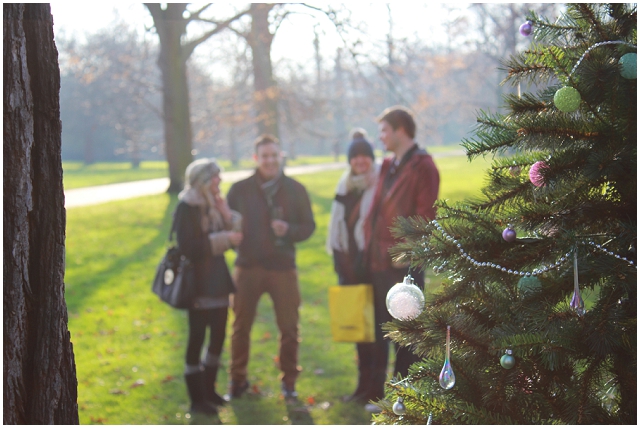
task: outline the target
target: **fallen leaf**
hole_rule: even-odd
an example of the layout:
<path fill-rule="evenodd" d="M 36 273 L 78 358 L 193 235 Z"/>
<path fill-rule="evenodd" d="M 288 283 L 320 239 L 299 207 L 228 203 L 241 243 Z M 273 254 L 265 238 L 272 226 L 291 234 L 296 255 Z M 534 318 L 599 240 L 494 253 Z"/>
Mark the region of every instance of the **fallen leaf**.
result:
<path fill-rule="evenodd" d="M 145 341 L 143 340 L 147 340 L 151 338 L 151 335 L 149 334 L 144 334 L 140 336 L 140 340 Z"/>
<path fill-rule="evenodd" d="M 106 418 L 102 418 L 102 417 L 95 418 L 92 416 L 91 415 L 90 419 L 92 423 L 96 423 L 101 424 L 105 423 L 107 420 Z"/>
<path fill-rule="evenodd" d="M 319 375 L 323 375 L 325 373 L 323 369 L 321 368 L 319 368 L 314 370 L 314 374 Z"/>
<path fill-rule="evenodd" d="M 160 382 L 165 383 L 169 382 L 175 379 L 175 377 L 171 375 L 168 375 Z"/>
<path fill-rule="evenodd" d="M 138 379 L 129 387 L 131 388 L 135 388 L 141 386 L 142 386 L 146 383 L 145 382 L 143 379 Z"/>
<path fill-rule="evenodd" d="M 313 396 L 309 396 L 307 399 L 307 403 L 310 405 L 314 405 L 315 403 L 315 398 Z"/>
<path fill-rule="evenodd" d="M 258 386 L 259 385 L 253 384 L 252 387 L 252 392 L 255 394 L 260 394 L 260 390 Z"/>
<path fill-rule="evenodd" d="M 113 389 L 109 391 L 111 392 L 109 393 L 116 395 L 126 395 L 126 392 L 120 389 Z"/>

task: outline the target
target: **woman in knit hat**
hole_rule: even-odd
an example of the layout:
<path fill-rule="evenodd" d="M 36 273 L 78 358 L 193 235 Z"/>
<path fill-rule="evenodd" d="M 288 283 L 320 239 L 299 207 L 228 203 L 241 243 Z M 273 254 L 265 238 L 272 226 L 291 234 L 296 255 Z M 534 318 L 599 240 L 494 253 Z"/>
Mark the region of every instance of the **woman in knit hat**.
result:
<path fill-rule="evenodd" d="M 365 130 L 357 128 L 351 132 L 351 142 L 348 149 L 348 157 L 349 167 L 342 176 L 337 186 L 328 228 L 328 235 L 326 243 L 327 251 L 334 256 L 334 268 L 338 276 L 338 283 L 342 285 L 369 283 L 370 279 L 362 258 L 364 243 L 363 223 L 371 205 L 378 175 L 378 167 L 375 163 L 374 149 L 367 139 Z M 344 398 L 343 401 L 353 401 L 366 403 L 369 390 L 368 382 L 371 376 L 370 357 L 372 355 L 370 343 L 357 343 L 356 347 L 358 358 L 358 385 L 354 393 Z"/>
<path fill-rule="evenodd" d="M 230 209 L 220 192 L 220 175 L 221 169 L 215 159 L 200 159 L 191 163 L 186 169 L 184 190 L 178 196 L 179 201 L 174 216 L 174 227 L 179 249 L 193 264 L 197 293 L 188 311 L 189 331 L 184 375 L 191 402 L 191 411 L 195 413 L 217 414 L 216 405 L 222 405 L 227 401 L 215 392 L 215 385 L 226 329 L 230 293 L 234 292 L 235 288 L 224 257 L 224 251 L 239 245 L 242 239 L 240 214 Z M 207 328 L 209 328 L 209 342 L 204 362 L 200 360 Z"/>

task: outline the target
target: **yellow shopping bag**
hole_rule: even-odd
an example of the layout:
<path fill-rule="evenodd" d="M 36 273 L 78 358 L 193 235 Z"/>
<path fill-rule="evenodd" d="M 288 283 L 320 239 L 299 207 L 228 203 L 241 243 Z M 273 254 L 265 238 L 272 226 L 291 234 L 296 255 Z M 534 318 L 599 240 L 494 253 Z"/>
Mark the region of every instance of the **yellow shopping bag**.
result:
<path fill-rule="evenodd" d="M 329 307 L 331 326 L 331 333 L 335 342 L 374 342 L 375 338 L 374 325 L 375 321 L 374 317 L 373 288 L 371 284 L 360 284 L 356 285 L 329 286 Z"/>

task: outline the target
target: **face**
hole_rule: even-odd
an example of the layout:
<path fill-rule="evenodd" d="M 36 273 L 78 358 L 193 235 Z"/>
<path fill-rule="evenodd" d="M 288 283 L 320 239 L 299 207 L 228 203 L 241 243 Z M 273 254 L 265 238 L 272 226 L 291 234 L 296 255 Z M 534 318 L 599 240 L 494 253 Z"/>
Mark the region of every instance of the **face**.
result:
<path fill-rule="evenodd" d="M 397 132 L 399 130 L 394 130 L 389 123 L 385 121 L 381 121 L 378 125 L 379 134 L 379 138 L 384 146 L 385 150 L 390 151 L 394 151 L 399 145 Z"/>
<path fill-rule="evenodd" d="M 277 144 L 273 143 L 267 143 L 259 146 L 256 153 L 254 155 L 254 159 L 256 163 L 258 171 L 264 179 L 269 180 L 276 177 L 279 173 L 281 164 L 281 153 Z"/>
<path fill-rule="evenodd" d="M 373 160 L 369 156 L 363 155 L 358 155 L 354 157 L 350 160 L 351 171 L 354 175 L 358 175 L 366 173 L 370 170 L 373 164 Z"/>
<path fill-rule="evenodd" d="M 219 173 L 214 175 L 210 181 L 210 190 L 213 195 L 218 195 L 220 192 L 220 188 L 221 178 Z"/>

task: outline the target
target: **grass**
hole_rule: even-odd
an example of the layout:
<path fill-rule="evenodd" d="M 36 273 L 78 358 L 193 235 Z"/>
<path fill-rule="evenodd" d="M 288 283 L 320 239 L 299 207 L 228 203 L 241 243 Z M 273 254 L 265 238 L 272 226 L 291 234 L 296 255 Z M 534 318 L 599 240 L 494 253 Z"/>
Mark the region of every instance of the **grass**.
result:
<path fill-rule="evenodd" d="M 130 162 L 102 162 L 86 165 L 77 161 L 64 161 L 63 166 L 63 183 L 65 189 L 72 189 L 84 187 L 168 177 L 168 165 L 166 161 L 142 161 L 137 169 L 132 167 Z M 292 166 L 335 162 L 335 158 L 331 156 L 298 156 L 295 160 L 287 159 L 287 165 Z M 233 166 L 230 161 L 221 159 L 219 162 L 226 172 L 241 169 L 252 169 L 254 164 L 252 159 L 248 158 L 240 161 L 238 166 Z M 458 147 L 443 146 L 441 147 L 429 148 L 429 152 L 438 153 L 449 151 Z M 346 155 L 340 155 L 337 161 L 346 163 Z M 378 150 L 376 156 L 382 156 L 382 152 Z"/>
<path fill-rule="evenodd" d="M 186 312 L 172 309 L 159 301 L 150 289 L 156 265 L 164 252 L 171 215 L 176 203 L 175 197 L 163 194 L 67 210 L 66 269 L 66 297 L 69 313 L 69 326 L 75 354 L 78 380 L 78 401 L 81 424 L 183 424 L 220 423 L 216 418 L 206 418 L 188 414 L 188 400 L 182 375 L 187 323 Z M 266 296 L 261 299 L 253 330 L 249 379 L 261 394 L 243 397 L 222 408 L 219 417 L 223 424 L 298 424 L 349 425 L 370 424 L 370 417 L 359 405 L 342 403 L 338 398 L 354 390 L 356 377 L 355 353 L 353 344 L 334 343 L 330 336 L 327 302 L 327 287 L 337 282 L 329 255 L 323 250 L 334 187 L 343 171 L 335 170 L 297 177 L 311 194 L 317 229 L 313 236 L 298 247 L 298 265 L 302 295 L 300 364 L 303 368 L 297 387 L 300 397 L 300 404 L 287 406 L 279 395 L 278 370 L 276 366 L 277 332 L 271 302 Z M 441 198 L 455 199 L 478 192 L 487 163 L 481 160 L 468 164 L 465 157 L 436 158 L 441 174 Z M 219 392 L 226 391 L 227 375 L 223 370 L 219 376 Z M 225 362 L 228 358 L 230 330 L 222 356 Z M 430 287 L 438 287 L 435 277 L 428 276 Z M 228 263 L 232 262 L 233 254 L 229 252 Z M 225 193 L 230 183 L 223 183 Z M 229 329 L 233 316 L 230 311 Z"/>

